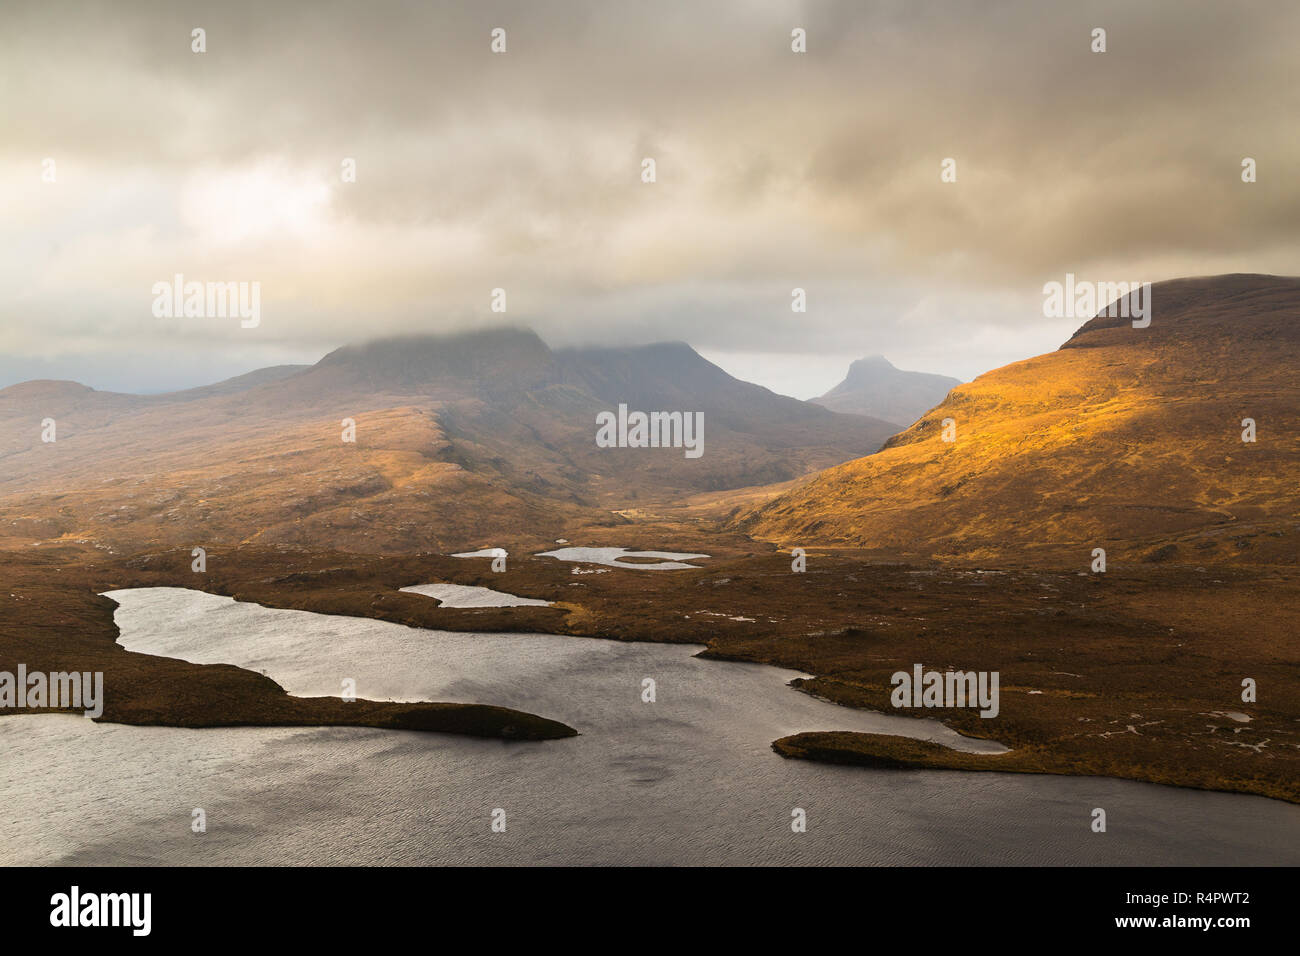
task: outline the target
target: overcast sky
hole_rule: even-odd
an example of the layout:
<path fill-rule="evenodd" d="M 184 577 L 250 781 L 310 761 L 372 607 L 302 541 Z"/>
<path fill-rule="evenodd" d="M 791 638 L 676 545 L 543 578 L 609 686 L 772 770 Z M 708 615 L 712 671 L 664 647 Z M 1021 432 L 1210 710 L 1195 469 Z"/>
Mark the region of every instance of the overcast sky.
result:
<path fill-rule="evenodd" d="M 554 346 L 684 340 L 734 374 L 804 398 L 830 389 L 855 357 L 882 352 L 897 365 L 964 378 L 1059 346 L 1082 321 L 1043 318 L 1042 283 L 1065 276 L 1134 282 L 1225 271 L 1300 273 L 1300 4 L 1293 2 L 805 2 L 288 2 L 28 3 L 2 0 L 0 25 L 0 386 L 34 377 L 72 378 L 96 387 L 145 392 L 204 383 L 269 364 L 313 361 L 339 344 L 385 334 L 529 324 Z M 152 285 L 179 273 L 188 279 L 261 282 L 261 325 L 245 330 L 236 318 L 155 318 Z M 1242 157 L 1258 160 L 1258 183 L 1241 182 Z M 807 313 L 791 312 L 791 288 L 806 289 Z M 507 313 L 491 312 L 491 289 L 506 289 Z M 807 53 L 791 52 L 793 28 L 807 30 Z M 956 159 L 957 182 L 940 182 L 941 161 Z M 1093 28 L 1106 29 L 1107 52 L 1091 53 Z M 191 52 L 193 28 L 205 29 L 207 53 Z M 506 30 L 506 53 L 489 49 L 495 27 Z M 656 183 L 640 181 L 645 157 L 656 160 Z M 341 181 L 342 161 L 356 159 L 356 183 Z"/>

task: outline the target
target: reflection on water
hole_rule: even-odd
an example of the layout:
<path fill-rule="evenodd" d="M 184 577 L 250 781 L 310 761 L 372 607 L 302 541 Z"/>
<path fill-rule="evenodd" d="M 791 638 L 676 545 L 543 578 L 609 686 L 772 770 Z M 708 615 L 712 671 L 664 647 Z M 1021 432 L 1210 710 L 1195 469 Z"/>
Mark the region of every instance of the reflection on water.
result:
<path fill-rule="evenodd" d="M 773 738 L 802 730 L 846 729 L 921 733 L 949 744 L 963 742 L 936 724 L 842 709 L 782 686 L 792 673 L 762 666 L 697 660 L 693 648 L 531 635 L 443 634 L 365 620 L 272 610 L 182 589 L 114 592 L 124 644 L 131 649 L 264 669 L 295 694 L 338 693 L 341 677 L 356 677 L 361 696 L 484 701 L 527 709 L 575 725 L 583 736 L 544 743 L 504 743 L 434 734 L 339 728 L 189 730 L 98 725 L 79 717 L 44 715 L 0 719 L 0 860 L 11 863 L 647 863 L 651 864 L 840 863 L 1173 864 L 1300 863 L 1300 808 L 1275 801 L 1096 778 L 845 768 L 782 760 L 769 749 Z M 1093 807 L 1106 808 L 1109 832 L 1095 835 L 1089 827 Z M 491 833 L 490 814 L 497 806 L 507 810 L 507 832 Z M 807 833 L 789 831 L 794 807 L 808 811 Z M 189 831 L 194 807 L 207 811 L 208 833 Z M 642 681 L 656 681 L 657 703 L 641 703 Z"/>
<path fill-rule="evenodd" d="M 682 563 L 689 560 L 709 558 L 708 554 L 700 554 L 654 551 L 632 551 L 617 547 L 569 547 L 540 553 L 539 556 L 550 556 L 562 561 L 581 563 L 590 563 L 636 570 L 665 570 L 698 569 L 697 565 Z M 639 559 L 635 561 L 621 560 L 628 558 Z"/>
<path fill-rule="evenodd" d="M 344 678 L 354 680 L 357 697 L 388 700 L 425 700 L 490 703 L 529 711 L 568 723 L 583 733 L 627 735 L 643 732 L 650 717 L 669 718 L 691 728 L 683 735 L 734 733 L 765 747 L 777 737 L 800 730 L 831 729 L 902 734 L 973 752 L 996 753 L 1006 749 L 993 742 L 963 737 L 936 721 L 845 709 L 783 686 L 799 673 L 758 665 L 696 659 L 699 646 L 620 642 L 537 634 L 494 634 L 434 631 L 369 619 L 269 608 L 199 591 L 173 588 L 148 588 L 106 592 L 120 605 L 115 614 L 121 645 L 133 651 L 204 663 L 229 663 L 264 673 L 298 696 L 340 695 Z M 642 703 L 642 680 L 656 681 L 656 703 Z"/>
<path fill-rule="evenodd" d="M 482 587 L 445 583 L 432 583 L 401 588 L 400 591 L 418 594 L 436 599 L 441 607 L 454 608 L 477 608 L 531 606 L 551 606 L 551 602 L 543 600 L 526 598 Z"/>

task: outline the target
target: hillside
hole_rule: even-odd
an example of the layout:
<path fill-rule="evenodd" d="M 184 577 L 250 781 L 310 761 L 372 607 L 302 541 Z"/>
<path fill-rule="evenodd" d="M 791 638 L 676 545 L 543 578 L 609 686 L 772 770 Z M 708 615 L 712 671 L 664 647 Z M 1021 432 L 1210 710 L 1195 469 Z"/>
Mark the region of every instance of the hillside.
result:
<path fill-rule="evenodd" d="M 337 349 L 312 366 L 267 369 L 204 388 L 149 397 L 100 392 L 67 382 L 28 382 L 0 390 L 0 546 L 17 547 L 68 539 L 122 552 L 144 547 L 251 543 L 330 547 L 373 553 L 469 546 L 522 534 L 547 542 L 575 524 L 614 524 L 613 511 L 674 496 L 789 480 L 876 449 L 895 430 L 886 423 L 838 414 L 734 379 L 683 344 L 621 349 L 554 352 L 531 331 L 496 329 L 472 334 L 391 339 Z M 704 455 L 692 460 L 675 448 L 600 448 L 595 445 L 596 414 L 624 403 L 638 410 L 704 413 Z M 55 419 L 57 442 L 41 441 L 41 421 Z M 356 422 L 356 442 L 342 441 L 344 418 Z"/>
<path fill-rule="evenodd" d="M 954 389 L 944 401 L 874 455 L 832 468 L 734 520 L 734 527 L 759 537 L 795 545 L 832 544 L 963 561 L 1015 563 L 1046 560 L 1087 569 L 1092 548 L 1105 548 L 1111 561 L 1296 561 L 1300 506 L 1300 279 L 1253 275 L 1172 280 L 1153 286 L 1155 315 L 1149 329 L 1134 329 L 1127 319 L 1100 317 L 1087 322 L 1057 351 L 995 370 Z M 1243 418 L 1257 422 L 1257 442 L 1242 442 Z M 942 441 L 942 422 L 950 417 L 956 423 L 956 441 Z"/>

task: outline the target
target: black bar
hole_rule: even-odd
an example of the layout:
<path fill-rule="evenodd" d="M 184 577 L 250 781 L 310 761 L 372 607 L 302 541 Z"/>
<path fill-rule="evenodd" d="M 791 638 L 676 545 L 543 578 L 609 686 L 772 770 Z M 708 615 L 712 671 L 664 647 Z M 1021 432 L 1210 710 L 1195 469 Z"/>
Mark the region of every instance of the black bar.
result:
<path fill-rule="evenodd" d="M 449 868 L 13 868 L 0 871 L 0 909 L 8 932 L 106 940 L 214 943 L 280 939 L 299 944 L 370 945 L 384 938 L 433 938 L 446 945 L 462 935 L 497 940 L 502 933 L 544 931 L 547 937 L 563 922 L 576 937 L 598 924 L 624 924 L 627 944 L 684 941 L 677 930 L 705 921 L 733 936 L 775 939 L 789 934 L 813 946 L 826 944 L 828 931 L 873 948 L 886 941 L 947 945 L 961 941 L 1129 939 L 1145 942 L 1202 938 L 1230 946 L 1258 929 L 1276 934 L 1288 927 L 1293 870 L 1278 868 L 1157 868 L 659 869 L 629 868 L 616 870 Z M 81 894 L 150 893 L 148 936 L 135 936 L 132 927 L 52 927 L 53 898 L 75 886 Z M 1155 921 L 1152 925 L 1118 925 L 1132 919 Z M 1216 921 L 1245 919 L 1248 925 L 1222 925 Z M 1211 926 L 1186 925 L 1191 920 L 1211 919 Z"/>

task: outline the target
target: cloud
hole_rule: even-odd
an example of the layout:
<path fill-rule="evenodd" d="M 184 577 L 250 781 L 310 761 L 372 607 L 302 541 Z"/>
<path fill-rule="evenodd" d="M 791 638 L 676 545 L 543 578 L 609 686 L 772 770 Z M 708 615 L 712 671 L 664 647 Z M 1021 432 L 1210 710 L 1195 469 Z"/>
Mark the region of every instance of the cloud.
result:
<path fill-rule="evenodd" d="M 1220 271 L 1293 271 L 1300 245 L 1300 147 L 1287 120 L 1300 106 L 1292 74 L 1300 10 L 1293 3 L 1101 2 L 1082 7 L 1039 3 L 773 2 L 257 3 L 43 4 L 11 1 L 0 8 L 1 101 L 7 132 L 0 145 L 1 345 L 10 356 L 83 353 L 98 342 L 146 356 L 159 345 L 302 354 L 378 334 L 526 322 L 556 343 L 684 339 L 715 353 L 795 354 L 831 357 L 883 352 L 918 367 L 972 377 L 971 361 L 1011 362 L 1051 336 L 1039 310 L 1041 283 L 1069 271 L 1131 280 Z M 262 281 L 265 319 L 249 341 L 206 319 L 161 325 L 148 311 L 151 283 L 178 272 L 201 279 Z M 809 313 L 789 312 L 792 287 L 808 289 Z M 491 289 L 508 289 L 509 314 L 489 311 Z M 490 53 L 491 28 L 507 29 L 508 53 Z M 1258 160 L 1259 182 L 1240 182 L 1242 157 Z M 807 29 L 808 53 L 790 52 L 792 27 Z M 1090 52 L 1091 29 L 1107 29 L 1107 53 Z M 957 160 L 957 183 L 939 182 L 944 157 Z M 657 183 L 640 182 L 643 157 L 657 160 Z M 190 52 L 193 28 L 206 29 L 207 53 Z M 42 159 L 57 161 L 57 183 L 41 183 Z M 340 181 L 343 159 L 356 160 L 357 182 Z M 812 395 L 834 382 L 801 384 Z"/>

